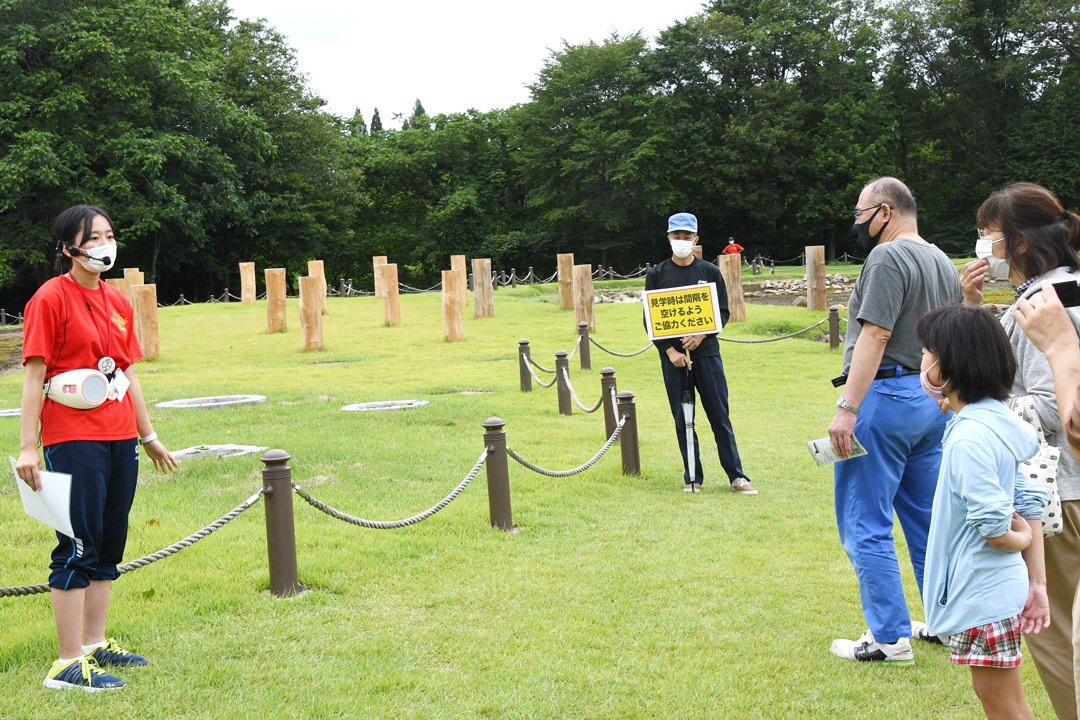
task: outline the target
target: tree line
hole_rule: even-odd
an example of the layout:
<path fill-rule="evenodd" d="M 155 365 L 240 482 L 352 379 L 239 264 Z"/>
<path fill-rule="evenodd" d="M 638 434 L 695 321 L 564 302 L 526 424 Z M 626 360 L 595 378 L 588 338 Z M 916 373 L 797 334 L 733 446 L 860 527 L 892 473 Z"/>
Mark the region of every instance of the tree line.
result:
<path fill-rule="evenodd" d="M 797 256 L 805 245 L 825 245 L 830 256 L 854 253 L 850 211 L 861 186 L 874 175 L 895 174 L 910 184 L 920 205 L 920 230 L 950 253 L 974 248 L 974 210 L 991 191 L 1011 181 L 1029 180 L 1049 186 L 1074 210 L 1079 200 L 1080 8 L 1059 0 L 906 0 L 877 5 L 871 0 L 716 0 L 652 38 L 632 35 L 558 48 L 537 72 L 528 103 L 495 111 L 428 115 L 419 99 L 399 130 L 385 127 L 377 109 L 345 119 L 329 114 L 297 68 L 286 39 L 262 22 L 234 20 L 225 0 L 0 0 L 0 304 L 18 308 L 52 271 L 51 218 L 73 202 L 100 204 L 113 216 L 122 245 L 119 265 L 141 267 L 163 298 L 204 298 L 238 284 L 238 261 L 304 274 L 308 258 L 324 259 L 328 278 L 349 277 L 371 284 L 371 255 L 387 255 L 409 285 L 433 284 L 452 253 L 492 257 L 494 266 L 552 272 L 556 252 L 573 251 L 577 260 L 626 269 L 665 257 L 664 218 L 679 209 L 697 213 L 707 254 L 715 254 L 731 235 L 751 253 L 782 259 Z"/>

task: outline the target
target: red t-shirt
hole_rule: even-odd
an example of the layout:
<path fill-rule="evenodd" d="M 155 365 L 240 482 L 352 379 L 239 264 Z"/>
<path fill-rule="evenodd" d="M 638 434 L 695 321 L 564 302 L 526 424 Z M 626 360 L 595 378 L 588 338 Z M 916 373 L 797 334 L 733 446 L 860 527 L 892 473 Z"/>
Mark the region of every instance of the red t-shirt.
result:
<path fill-rule="evenodd" d="M 740 245 L 736 243 L 733 243 L 726 246 L 722 252 L 726 254 L 736 254 L 741 252 L 744 248 Z"/>
<path fill-rule="evenodd" d="M 102 281 L 98 290 L 81 289 L 68 275 L 51 279 L 42 285 L 27 304 L 24 313 L 23 364 L 31 357 L 42 357 L 46 365 L 46 379 L 69 370 L 89 368 L 96 369 L 101 358 L 107 355 L 115 360 L 118 368 L 124 370 L 143 357 L 135 333 L 131 305 L 123 293 Z M 46 446 L 73 440 L 125 440 L 138 436 L 133 399 L 129 391 L 121 401 L 107 400 L 97 408 L 76 410 L 44 397 L 41 410 L 42 444 Z"/>

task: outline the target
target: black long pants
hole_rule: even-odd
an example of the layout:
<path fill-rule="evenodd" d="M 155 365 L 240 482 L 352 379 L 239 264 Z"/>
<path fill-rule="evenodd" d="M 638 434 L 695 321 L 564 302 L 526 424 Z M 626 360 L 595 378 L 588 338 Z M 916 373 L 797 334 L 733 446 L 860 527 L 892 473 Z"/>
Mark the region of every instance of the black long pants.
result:
<path fill-rule="evenodd" d="M 684 466 L 684 483 L 691 483 L 687 457 L 687 442 L 682 404 L 683 391 L 691 386 L 697 393 L 698 400 L 695 417 L 694 447 L 695 453 L 694 483 L 701 484 L 703 480 L 703 473 L 696 429 L 700 424 L 701 412 L 703 408 L 713 431 L 721 464 L 731 482 L 740 477 L 745 477 L 729 417 L 728 390 L 721 357 L 717 355 L 693 359 L 693 369 L 688 374 L 686 369 L 675 367 L 666 356 L 662 355 L 661 360 L 664 380 Z"/>

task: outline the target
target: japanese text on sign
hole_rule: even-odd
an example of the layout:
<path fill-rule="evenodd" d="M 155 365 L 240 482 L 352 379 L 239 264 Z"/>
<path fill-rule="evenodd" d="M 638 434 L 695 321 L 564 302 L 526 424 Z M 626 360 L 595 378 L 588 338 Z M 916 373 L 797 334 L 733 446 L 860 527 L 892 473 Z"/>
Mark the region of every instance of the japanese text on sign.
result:
<path fill-rule="evenodd" d="M 679 337 L 696 334 L 715 334 L 722 330 L 715 283 L 711 283 L 680 287 L 645 291 L 643 297 L 650 340 Z"/>

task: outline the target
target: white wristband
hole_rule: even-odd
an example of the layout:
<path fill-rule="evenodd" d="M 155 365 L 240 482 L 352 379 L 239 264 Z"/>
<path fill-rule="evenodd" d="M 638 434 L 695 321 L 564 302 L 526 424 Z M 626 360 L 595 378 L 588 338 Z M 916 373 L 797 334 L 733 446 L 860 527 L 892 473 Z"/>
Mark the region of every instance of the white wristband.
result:
<path fill-rule="evenodd" d="M 147 436 L 138 438 L 139 445 L 145 445 L 150 443 L 158 439 L 158 436 L 156 432 L 152 432 Z"/>

